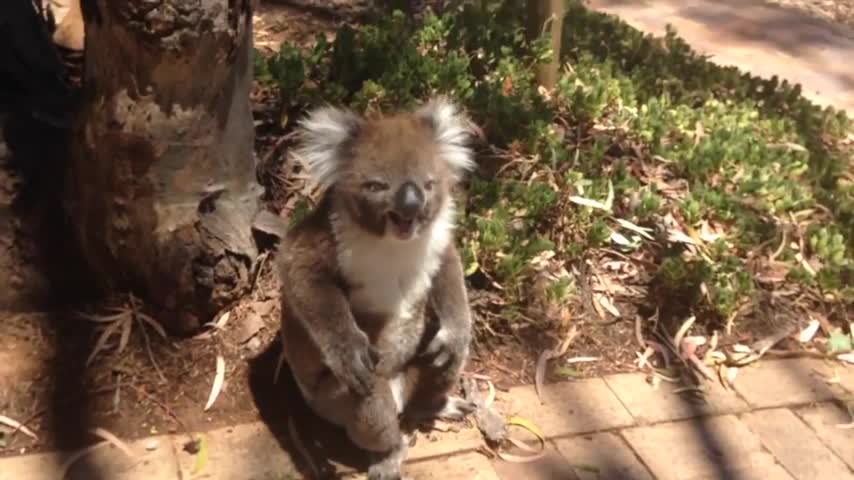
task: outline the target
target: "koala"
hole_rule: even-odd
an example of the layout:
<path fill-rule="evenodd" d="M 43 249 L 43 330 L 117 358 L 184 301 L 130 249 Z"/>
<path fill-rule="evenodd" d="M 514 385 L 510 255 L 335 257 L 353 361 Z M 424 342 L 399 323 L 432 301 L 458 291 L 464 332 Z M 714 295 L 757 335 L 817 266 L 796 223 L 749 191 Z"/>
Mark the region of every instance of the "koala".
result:
<path fill-rule="evenodd" d="M 459 420 L 476 408 L 474 404 L 451 394 L 470 353 L 471 317 L 460 256 L 454 245 L 455 205 L 451 190 L 475 165 L 467 142 L 470 131 L 467 117 L 448 98 L 438 97 L 411 111 L 370 119 L 333 107 L 318 107 L 299 123 L 297 158 L 323 191 L 317 207 L 289 230 L 281 242 L 278 267 L 281 280 L 283 353 L 304 399 L 318 415 L 343 428 L 355 445 L 371 453 L 368 479 L 399 479 L 408 443 L 407 426 L 435 418 Z"/>

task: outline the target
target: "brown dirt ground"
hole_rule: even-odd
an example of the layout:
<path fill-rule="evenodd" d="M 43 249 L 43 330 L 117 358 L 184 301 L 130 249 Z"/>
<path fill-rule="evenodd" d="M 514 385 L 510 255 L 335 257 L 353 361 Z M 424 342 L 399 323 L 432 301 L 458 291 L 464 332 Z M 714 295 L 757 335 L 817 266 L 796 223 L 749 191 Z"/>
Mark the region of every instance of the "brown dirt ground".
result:
<path fill-rule="evenodd" d="M 192 339 L 162 339 L 154 330 L 134 325 L 126 349 L 116 354 L 119 338 L 116 334 L 88 368 L 84 364 L 98 337 L 90 322 L 65 311 L 0 312 L 0 414 L 23 422 L 40 436 L 36 441 L 20 433 L 0 435 L 0 456 L 45 450 L 65 443 L 66 429 L 103 427 L 125 440 L 157 433 L 207 430 L 222 426 L 259 419 L 258 397 L 273 389 L 269 362 L 275 358 L 279 310 L 276 279 L 269 260 L 261 271 L 254 291 L 231 311 L 224 326 Z M 508 326 L 488 310 L 493 293 L 472 291 L 478 328 L 473 359 L 467 371 L 491 376 L 499 390 L 533 382 L 536 361 L 544 349 L 554 347 L 561 339 L 546 333 L 535 321 Z M 560 374 L 550 370 L 546 381 L 569 377 L 578 378 L 637 369 L 633 363 L 638 350 L 634 321 L 637 301 L 628 297 L 615 303 L 624 314 L 620 321 L 603 322 L 587 308 L 571 305 L 565 315 L 578 332 L 565 357 L 599 357 L 598 361 L 574 364 Z M 342 20 L 301 9 L 261 2 L 255 21 L 257 44 L 262 50 L 275 51 L 283 39 L 303 44 L 312 40 L 317 32 L 331 33 Z M 258 90 L 254 95 L 256 113 L 257 151 L 262 171 L 283 162 L 282 133 L 265 92 Z M 217 354 L 225 358 L 225 385 L 215 404 L 207 411 L 203 410 L 214 379 Z M 286 215 L 291 196 L 271 194 L 271 208 Z M 118 297 L 101 306 L 121 306 L 127 301 Z M 252 367 L 260 359 L 267 363 L 265 368 Z"/>

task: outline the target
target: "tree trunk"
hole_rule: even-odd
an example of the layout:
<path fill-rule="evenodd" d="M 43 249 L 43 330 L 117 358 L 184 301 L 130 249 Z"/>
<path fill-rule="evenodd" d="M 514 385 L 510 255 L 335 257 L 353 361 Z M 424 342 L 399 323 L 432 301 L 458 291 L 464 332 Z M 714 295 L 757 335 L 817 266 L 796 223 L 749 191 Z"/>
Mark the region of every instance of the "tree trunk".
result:
<path fill-rule="evenodd" d="M 256 180 L 253 151 L 254 129 L 249 97 L 252 80 L 252 0 L 82 0 L 85 25 L 84 103 L 74 125 L 71 162 L 66 191 L 68 209 L 82 253 L 106 288 L 132 289 L 144 297 L 163 323 L 173 331 L 188 333 L 236 300 L 248 287 L 259 254 L 250 227 L 259 210 L 261 189 Z"/>
<path fill-rule="evenodd" d="M 563 17 L 566 11 L 566 0 L 527 0 L 528 17 L 527 22 L 527 36 L 529 40 L 536 40 L 547 30 L 550 34 L 552 55 L 551 61 L 540 65 L 537 70 L 537 79 L 539 84 L 548 89 L 554 88 L 558 80 L 561 54 Z"/>

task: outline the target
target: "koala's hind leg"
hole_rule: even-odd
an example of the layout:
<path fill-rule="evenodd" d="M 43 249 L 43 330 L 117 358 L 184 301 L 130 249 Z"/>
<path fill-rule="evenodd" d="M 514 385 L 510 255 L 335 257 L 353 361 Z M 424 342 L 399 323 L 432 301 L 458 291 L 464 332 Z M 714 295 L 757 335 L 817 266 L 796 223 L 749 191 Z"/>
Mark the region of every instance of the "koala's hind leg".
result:
<path fill-rule="evenodd" d="M 475 404 L 462 398 L 452 395 L 463 369 L 466 358 L 465 351 L 457 355 L 452 355 L 450 360 L 443 364 L 437 364 L 433 358 L 424 357 L 414 360 L 407 369 L 405 392 L 406 404 L 404 410 L 404 422 L 409 426 L 434 419 L 453 420 L 460 420 L 477 408 Z"/>
<path fill-rule="evenodd" d="M 296 323 L 284 324 L 282 338 L 284 354 L 304 400 L 315 413 L 329 422 L 345 429 L 351 440 L 359 447 L 374 452 L 387 452 L 396 447 L 400 441 L 401 436 L 399 427 L 400 395 L 392 393 L 392 383 L 381 377 L 376 377 L 370 395 L 363 397 L 356 395 L 324 365 L 319 350 L 310 342 L 306 332 Z"/>
<path fill-rule="evenodd" d="M 355 396 L 328 371 L 317 380 L 312 389 L 303 389 L 304 397 L 311 408 L 320 416 L 345 429 L 348 436 L 356 446 L 369 451 L 379 453 L 389 452 L 397 447 L 401 441 L 401 434 L 398 416 L 399 408 L 388 380 L 377 378 L 371 394 L 365 397 Z"/>
<path fill-rule="evenodd" d="M 355 445 L 369 452 L 371 458 L 367 480 L 401 480 L 401 467 L 408 451 L 408 439 L 402 434 L 399 421 L 402 404 L 403 377 L 399 376 L 391 380 L 378 377 L 370 395 L 366 397 L 356 397 L 330 374 L 324 377 L 310 394 L 309 404 L 320 415 L 345 429 L 348 436 Z"/>

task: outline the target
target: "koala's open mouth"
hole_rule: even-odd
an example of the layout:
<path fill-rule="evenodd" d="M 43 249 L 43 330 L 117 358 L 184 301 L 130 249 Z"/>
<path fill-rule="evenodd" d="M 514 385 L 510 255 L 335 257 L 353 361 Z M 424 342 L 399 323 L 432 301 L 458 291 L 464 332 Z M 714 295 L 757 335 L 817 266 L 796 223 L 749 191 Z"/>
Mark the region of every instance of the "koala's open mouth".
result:
<path fill-rule="evenodd" d="M 394 235 L 401 240 L 406 240 L 411 238 L 415 234 L 416 218 L 407 219 L 394 212 L 389 212 L 387 215 L 389 224 Z"/>

